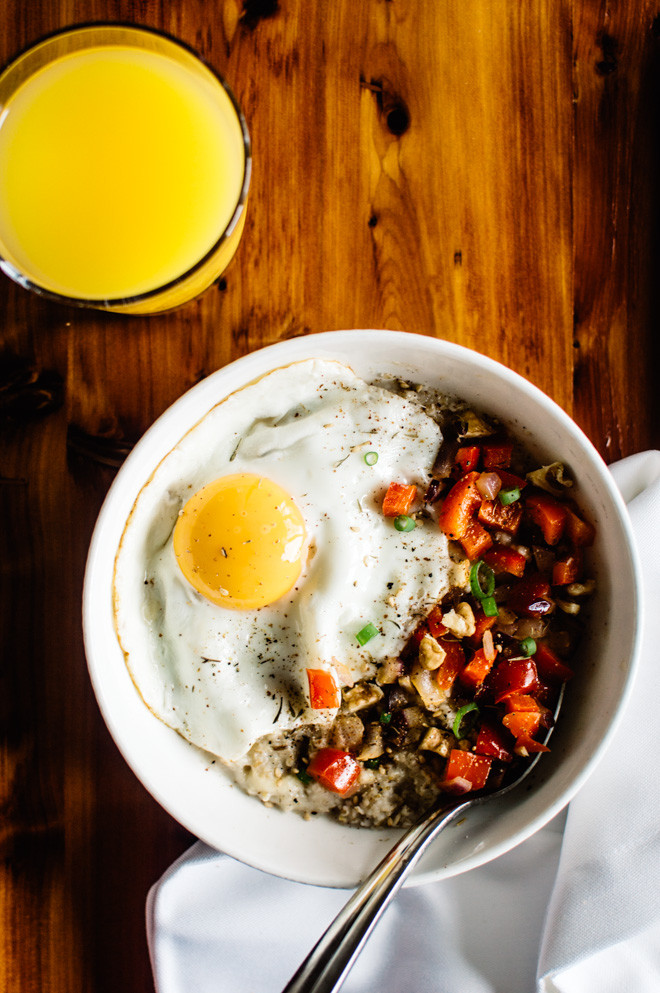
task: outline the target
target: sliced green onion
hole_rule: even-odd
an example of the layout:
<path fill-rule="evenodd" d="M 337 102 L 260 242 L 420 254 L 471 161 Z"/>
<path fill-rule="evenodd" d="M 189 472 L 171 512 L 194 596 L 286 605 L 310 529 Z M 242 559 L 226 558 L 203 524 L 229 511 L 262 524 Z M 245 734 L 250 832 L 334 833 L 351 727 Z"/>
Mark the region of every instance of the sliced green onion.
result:
<path fill-rule="evenodd" d="M 492 569 L 482 560 L 477 560 L 472 565 L 470 572 L 470 585 L 473 595 L 478 599 L 483 600 L 491 596 L 495 588 L 495 575 Z"/>
<path fill-rule="evenodd" d="M 364 764 L 365 768 L 373 770 L 378 768 L 380 764 L 380 758 L 373 758 L 365 761 Z"/>
<path fill-rule="evenodd" d="M 481 605 L 484 615 L 488 617 L 496 617 L 499 612 L 498 606 L 493 596 L 489 596 L 481 599 Z"/>
<path fill-rule="evenodd" d="M 374 465 L 378 462 L 379 454 L 375 451 L 368 451 L 364 456 L 364 461 L 369 467 Z"/>
<path fill-rule="evenodd" d="M 521 650 L 526 657 L 531 657 L 536 652 L 537 646 L 535 640 L 531 637 L 526 637 L 521 641 L 520 646 Z"/>
<path fill-rule="evenodd" d="M 313 782 L 312 778 L 304 769 L 297 772 L 297 777 L 303 784 L 307 785 Z"/>
<path fill-rule="evenodd" d="M 392 716 L 391 712 L 384 712 L 380 715 L 379 720 L 382 725 L 387 725 L 391 723 Z"/>
<path fill-rule="evenodd" d="M 377 627 L 372 623 L 370 622 L 356 634 L 356 638 L 361 647 L 363 646 L 373 638 L 380 633 Z"/>
<path fill-rule="evenodd" d="M 459 709 L 454 720 L 452 728 L 453 733 L 456 738 L 460 740 L 461 736 L 460 731 L 464 719 L 468 713 L 474 713 L 474 717 L 470 720 L 472 725 L 479 715 L 479 709 L 476 703 L 470 702 Z"/>
<path fill-rule="evenodd" d="M 415 521 L 410 517 L 406 515 L 399 515 L 394 520 L 394 525 L 395 529 L 401 532 L 409 532 L 415 528 Z"/>
<path fill-rule="evenodd" d="M 516 488 L 502 489 L 501 488 L 498 494 L 498 498 L 502 505 L 507 505 L 512 503 L 519 499 L 521 495 L 521 492 L 519 488 L 515 487 Z"/>

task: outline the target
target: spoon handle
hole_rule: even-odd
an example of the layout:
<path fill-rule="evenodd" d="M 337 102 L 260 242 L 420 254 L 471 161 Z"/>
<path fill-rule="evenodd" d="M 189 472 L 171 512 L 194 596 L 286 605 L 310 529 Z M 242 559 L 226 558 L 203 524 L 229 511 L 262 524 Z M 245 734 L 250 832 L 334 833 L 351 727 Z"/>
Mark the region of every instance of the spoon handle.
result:
<path fill-rule="evenodd" d="M 471 804 L 473 800 L 461 800 L 449 809 L 434 810 L 406 832 L 353 894 L 298 969 L 281 993 L 331 993 L 341 985 L 378 920 L 402 884 L 407 874 L 417 861 L 433 838 Z"/>

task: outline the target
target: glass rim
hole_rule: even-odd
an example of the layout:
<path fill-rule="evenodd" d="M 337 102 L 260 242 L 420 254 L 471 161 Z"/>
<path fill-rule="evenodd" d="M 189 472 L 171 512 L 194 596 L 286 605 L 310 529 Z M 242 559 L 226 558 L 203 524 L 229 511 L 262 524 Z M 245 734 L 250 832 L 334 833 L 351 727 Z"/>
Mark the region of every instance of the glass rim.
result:
<path fill-rule="evenodd" d="M 244 211 L 250 185 L 252 156 L 249 131 L 240 105 L 231 88 L 223 76 L 189 44 L 161 29 L 125 21 L 91 21 L 61 28 L 42 36 L 21 50 L 0 68 L 0 79 L 24 57 L 41 46 L 67 35 L 73 35 L 92 29 L 123 29 L 156 36 L 184 50 L 209 71 L 227 95 L 236 115 L 241 131 L 244 156 L 243 176 L 237 203 L 231 216 L 224 229 L 208 251 L 195 263 L 178 276 L 149 290 L 131 296 L 121 297 L 74 297 L 46 288 L 25 274 L 3 255 L 0 247 L 0 270 L 16 283 L 42 297 L 61 304 L 85 308 L 106 309 L 139 305 L 176 288 L 200 271 L 233 233 Z"/>

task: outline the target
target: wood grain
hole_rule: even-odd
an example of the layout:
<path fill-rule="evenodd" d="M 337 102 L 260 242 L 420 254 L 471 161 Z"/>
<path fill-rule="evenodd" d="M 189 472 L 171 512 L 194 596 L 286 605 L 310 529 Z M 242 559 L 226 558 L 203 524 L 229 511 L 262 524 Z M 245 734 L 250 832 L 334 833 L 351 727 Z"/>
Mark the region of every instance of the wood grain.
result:
<path fill-rule="evenodd" d="M 608 461 L 658 444 L 658 144 L 660 1 L 530 0 L 342 0 L 320 5 L 297 0 L 80 0 L 6 1 L 0 8 L 0 59 L 5 60 L 46 32 L 78 20 L 126 20 L 163 28 L 192 45 L 229 80 L 246 113 L 253 140 L 254 170 L 244 241 L 224 278 L 197 301 L 162 317 L 124 317 L 57 307 L 0 279 L 0 505 L 0 611 L 2 650 L 0 677 L 0 989 L 14 993 L 140 991 L 151 988 L 142 912 L 148 887 L 191 840 L 144 791 L 118 754 L 100 718 L 86 672 L 79 616 L 86 550 L 100 503 L 126 450 L 170 403 L 203 376 L 250 350 L 288 337 L 340 327 L 388 327 L 440 336 L 486 352 L 530 378 L 575 416 Z"/>

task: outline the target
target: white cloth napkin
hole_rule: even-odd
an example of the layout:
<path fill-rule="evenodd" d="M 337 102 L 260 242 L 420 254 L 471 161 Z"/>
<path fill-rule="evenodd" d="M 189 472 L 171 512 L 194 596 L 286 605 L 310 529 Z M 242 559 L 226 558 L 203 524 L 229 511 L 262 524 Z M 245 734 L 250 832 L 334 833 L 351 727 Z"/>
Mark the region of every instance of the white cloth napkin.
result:
<path fill-rule="evenodd" d="M 641 669 L 628 707 L 605 757 L 567 810 L 529 840 L 486 866 L 442 882 L 403 890 L 383 916 L 341 990 L 345 993 L 529 993 L 656 993 L 660 988 L 660 809 L 657 768 L 660 763 L 660 658 L 660 603 L 657 596 L 660 581 L 660 452 L 647 452 L 619 462 L 611 471 L 627 502 L 640 553 L 647 595 Z M 278 993 L 347 898 L 347 892 L 294 883 L 263 874 L 197 842 L 154 885 L 147 900 L 147 934 L 157 993 Z"/>

